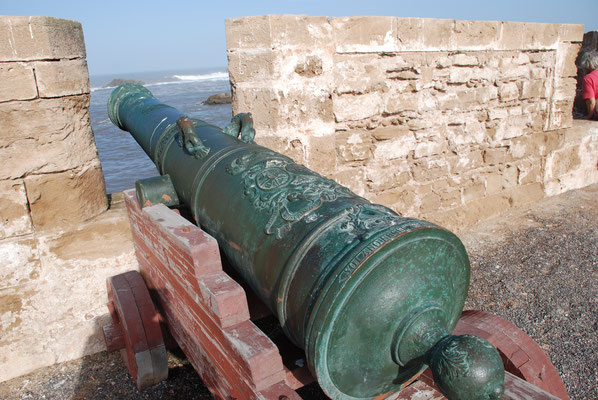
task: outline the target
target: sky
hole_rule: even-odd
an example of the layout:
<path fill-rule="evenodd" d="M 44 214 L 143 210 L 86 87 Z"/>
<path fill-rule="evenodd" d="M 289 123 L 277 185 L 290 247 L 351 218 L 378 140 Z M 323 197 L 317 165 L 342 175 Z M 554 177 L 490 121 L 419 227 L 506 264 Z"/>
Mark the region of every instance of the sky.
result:
<path fill-rule="evenodd" d="M 256 0 L 214 0 L 156 1 L 98 0 L 52 1 L 5 0 L 0 7 L 0 15 L 43 15 L 76 20 L 82 24 L 86 43 L 88 67 L 91 75 L 113 74 L 150 71 L 194 69 L 216 67 L 226 68 L 226 46 L 224 22 L 226 18 L 264 14 L 298 14 L 336 16 L 368 15 L 435 18 L 585 24 L 585 31 L 598 30 L 598 0 L 462 0 L 360 0 L 280 0 L 276 1 Z"/>

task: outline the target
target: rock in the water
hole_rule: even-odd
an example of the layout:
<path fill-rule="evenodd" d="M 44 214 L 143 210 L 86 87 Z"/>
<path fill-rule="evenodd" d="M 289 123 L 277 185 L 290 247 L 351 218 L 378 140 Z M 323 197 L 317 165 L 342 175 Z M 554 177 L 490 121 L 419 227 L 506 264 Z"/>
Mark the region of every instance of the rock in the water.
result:
<path fill-rule="evenodd" d="M 146 84 L 142 81 L 136 80 L 124 79 L 116 78 L 118 79 L 114 79 L 103 87 L 106 88 L 110 88 L 118 86 L 127 83 L 133 83 L 142 85 Z"/>
<path fill-rule="evenodd" d="M 220 93 L 211 96 L 205 101 L 202 103 L 205 105 L 211 105 L 230 104 L 232 101 L 232 97 L 231 93 Z"/>

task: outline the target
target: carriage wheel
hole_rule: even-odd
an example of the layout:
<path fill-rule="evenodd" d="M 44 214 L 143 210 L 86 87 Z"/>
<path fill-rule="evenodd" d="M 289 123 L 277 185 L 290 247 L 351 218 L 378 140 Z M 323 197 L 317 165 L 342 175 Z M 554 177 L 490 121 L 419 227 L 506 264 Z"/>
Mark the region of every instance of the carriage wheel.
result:
<path fill-rule="evenodd" d="M 560 376 L 549 359 L 538 345 L 526 334 L 510 322 L 499 317 L 482 311 L 474 310 L 468 310 L 463 312 L 453 334 L 457 335 L 470 334 L 482 337 L 487 340 L 497 348 L 503 360 L 505 370 L 513 374 L 561 399 L 569 399 L 567 392 Z"/>
<path fill-rule="evenodd" d="M 107 278 L 108 306 L 112 319 L 112 325 L 104 326 L 104 335 L 108 352 L 119 350 L 123 359 L 136 385 L 140 389 L 156 384 L 166 379 L 168 375 L 168 368 L 166 351 L 159 322 L 159 315 L 154 306 L 147 288 L 140 274 L 135 270 Z"/>

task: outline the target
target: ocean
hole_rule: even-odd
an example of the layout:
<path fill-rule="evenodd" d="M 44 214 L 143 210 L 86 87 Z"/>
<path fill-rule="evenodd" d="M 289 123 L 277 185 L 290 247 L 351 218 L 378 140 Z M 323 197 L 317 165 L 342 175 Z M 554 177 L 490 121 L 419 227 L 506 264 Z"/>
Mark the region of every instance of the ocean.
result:
<path fill-rule="evenodd" d="M 91 89 L 90 112 L 91 123 L 106 183 L 107 193 L 113 193 L 133 188 L 136 180 L 159 175 L 153 163 L 128 132 L 121 131 L 109 119 L 107 113 L 107 101 L 113 89 L 103 87 L 116 78 L 144 81 L 146 87 L 161 101 L 174 107 L 193 118 L 198 118 L 215 125 L 223 127 L 229 123 L 232 116 L 231 105 L 203 105 L 202 103 L 211 95 L 230 91 L 229 77 L 225 68 L 214 68 L 210 69 L 134 73 L 90 76 Z"/>

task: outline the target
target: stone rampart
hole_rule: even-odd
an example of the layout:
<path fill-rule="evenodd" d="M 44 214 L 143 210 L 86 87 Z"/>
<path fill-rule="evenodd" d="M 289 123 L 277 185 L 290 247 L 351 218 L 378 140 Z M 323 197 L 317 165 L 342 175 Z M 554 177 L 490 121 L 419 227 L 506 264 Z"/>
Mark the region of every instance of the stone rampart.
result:
<path fill-rule="evenodd" d="M 105 277 L 136 266 L 125 211 L 107 210 L 108 205 L 103 176 L 89 120 L 89 82 L 82 28 L 77 22 L 47 17 L 0 17 L 0 260 L 0 382 L 40 367 L 102 350 L 100 327 L 107 318 L 106 310 Z"/>
<path fill-rule="evenodd" d="M 583 36 L 583 25 L 576 25 L 383 17 L 332 18 L 286 15 L 270 15 L 226 20 L 227 45 L 234 112 L 253 112 L 258 142 L 287 154 L 299 162 L 350 187 L 356 193 L 391 207 L 401 214 L 429 219 L 451 228 L 461 228 L 511 207 L 598 181 L 596 162 L 598 150 L 598 126 L 571 119 L 577 72 L 574 62 Z"/>

